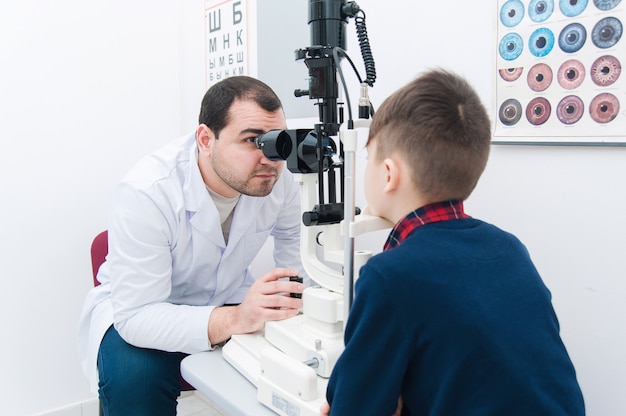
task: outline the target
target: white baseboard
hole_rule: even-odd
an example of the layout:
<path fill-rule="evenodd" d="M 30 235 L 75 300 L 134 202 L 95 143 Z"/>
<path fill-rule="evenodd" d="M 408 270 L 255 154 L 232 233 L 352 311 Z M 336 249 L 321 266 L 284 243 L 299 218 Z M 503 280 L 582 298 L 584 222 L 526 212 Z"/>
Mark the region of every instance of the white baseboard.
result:
<path fill-rule="evenodd" d="M 38 416 L 99 416 L 99 400 L 96 398 L 89 400 L 71 405 L 58 409 L 44 413 L 39 414 Z"/>

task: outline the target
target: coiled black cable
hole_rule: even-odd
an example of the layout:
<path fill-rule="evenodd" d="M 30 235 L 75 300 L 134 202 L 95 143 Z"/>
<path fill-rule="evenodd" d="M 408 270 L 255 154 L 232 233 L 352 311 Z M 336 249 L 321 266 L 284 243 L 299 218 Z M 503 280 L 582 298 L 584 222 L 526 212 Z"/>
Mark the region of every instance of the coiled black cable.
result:
<path fill-rule="evenodd" d="M 355 23 L 357 35 L 366 72 L 366 78 L 364 82 L 371 87 L 372 87 L 376 79 L 376 73 L 375 64 L 369 41 L 365 21 L 365 13 L 360 9 L 355 16 Z"/>

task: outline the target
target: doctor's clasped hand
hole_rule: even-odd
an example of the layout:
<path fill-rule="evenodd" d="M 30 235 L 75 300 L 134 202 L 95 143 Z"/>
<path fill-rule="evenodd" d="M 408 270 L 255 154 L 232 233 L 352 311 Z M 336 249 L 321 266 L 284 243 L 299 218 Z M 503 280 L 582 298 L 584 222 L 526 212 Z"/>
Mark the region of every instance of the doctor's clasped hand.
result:
<path fill-rule="evenodd" d="M 286 276 L 293 276 L 297 274 L 297 270 L 282 268 L 277 268 L 271 270 L 257 280 L 250 288 L 243 302 L 237 306 L 216 308 L 213 312 L 209 324 L 209 333 L 211 344 L 218 344 L 228 339 L 231 334 L 251 333 L 263 329 L 265 322 L 286 319 L 297 315 L 303 305 L 300 298 L 291 297 L 290 293 L 301 294 L 305 287 L 302 283 L 280 280 Z"/>

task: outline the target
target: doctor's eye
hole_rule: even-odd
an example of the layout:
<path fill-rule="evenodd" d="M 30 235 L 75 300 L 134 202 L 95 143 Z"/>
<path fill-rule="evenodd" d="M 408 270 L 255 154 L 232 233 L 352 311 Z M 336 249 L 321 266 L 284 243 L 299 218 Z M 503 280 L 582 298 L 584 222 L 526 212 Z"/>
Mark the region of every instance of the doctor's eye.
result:
<path fill-rule="evenodd" d="M 552 14 L 554 10 L 554 0 L 532 0 L 529 5 L 528 11 L 530 19 L 534 22 L 542 22 L 548 19 Z"/>
<path fill-rule="evenodd" d="M 523 3 L 519 0 L 508 0 L 502 7 L 500 11 L 500 20 L 504 26 L 509 27 L 513 27 L 520 23 L 524 16 L 524 7 Z"/>
<path fill-rule="evenodd" d="M 607 17 L 602 19 L 596 24 L 592 30 L 591 38 L 593 43 L 599 48 L 604 49 L 614 46 L 620 39 L 623 31 L 623 27 L 621 21 L 614 17 Z"/>
<path fill-rule="evenodd" d="M 569 17 L 573 17 L 577 16 L 583 12 L 587 6 L 589 0 L 560 0 L 559 5 L 560 10 L 565 16 Z"/>
<path fill-rule="evenodd" d="M 573 23 L 566 26 L 560 33 L 558 41 L 560 47 L 563 52 L 568 53 L 572 53 L 576 52 L 582 48 L 586 41 L 587 32 L 584 26 L 579 23 Z"/>
<path fill-rule="evenodd" d="M 252 136 L 244 139 L 244 142 L 246 145 L 250 143 L 254 145 L 256 148 L 261 149 L 260 144 L 259 146 L 259 141 L 263 134 L 256 136 Z"/>
<path fill-rule="evenodd" d="M 522 52 L 523 48 L 523 41 L 520 35 L 513 33 L 509 33 L 504 36 L 501 40 L 499 44 L 499 53 L 502 58 L 509 61 L 513 60 L 519 57 Z"/>
<path fill-rule="evenodd" d="M 529 49 L 532 55 L 537 57 L 541 57 L 545 56 L 550 53 L 554 45 L 555 40 L 554 35 L 552 31 L 546 28 L 539 28 L 533 32 L 530 36 L 529 41 Z"/>

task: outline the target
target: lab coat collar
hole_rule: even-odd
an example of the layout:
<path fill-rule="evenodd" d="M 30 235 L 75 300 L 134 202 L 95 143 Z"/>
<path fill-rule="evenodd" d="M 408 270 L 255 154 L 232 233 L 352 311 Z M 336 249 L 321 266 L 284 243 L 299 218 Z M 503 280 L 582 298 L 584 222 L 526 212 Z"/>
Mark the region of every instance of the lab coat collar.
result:
<path fill-rule="evenodd" d="M 198 151 L 194 132 L 189 137 L 188 143 L 188 163 L 186 175 L 183 187 L 185 206 L 186 211 L 190 217 L 190 223 L 195 229 L 212 243 L 220 247 L 225 248 L 225 243 L 221 232 L 215 232 L 215 230 L 220 230 L 219 215 L 216 208 L 209 195 L 203 180 L 202 179 L 198 165 Z"/>
<path fill-rule="evenodd" d="M 196 140 L 195 132 L 191 133 L 187 141 L 187 145 L 183 152 L 187 151 L 187 160 L 188 162 L 187 171 L 185 175 L 183 189 L 184 193 L 185 205 L 186 210 L 193 213 L 198 211 L 206 196 L 206 191 L 204 182 L 202 179 L 198 165 L 198 152 Z"/>

